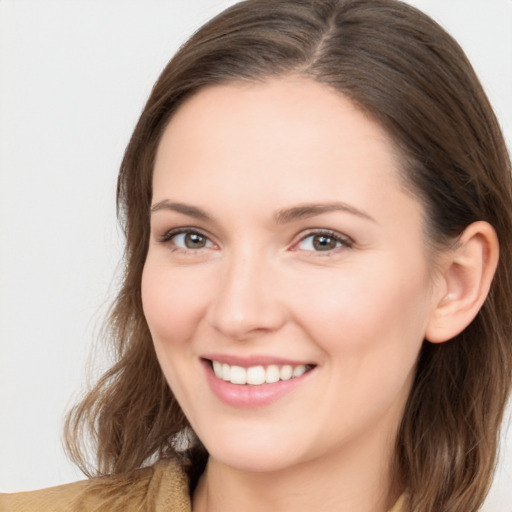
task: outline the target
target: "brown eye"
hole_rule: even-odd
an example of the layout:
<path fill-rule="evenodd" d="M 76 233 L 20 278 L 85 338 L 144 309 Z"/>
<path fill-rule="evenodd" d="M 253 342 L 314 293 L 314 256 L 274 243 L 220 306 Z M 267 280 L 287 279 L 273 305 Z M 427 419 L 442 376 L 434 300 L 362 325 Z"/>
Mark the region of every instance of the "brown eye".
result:
<path fill-rule="evenodd" d="M 184 242 L 185 246 L 189 249 L 195 249 L 202 248 L 206 246 L 207 241 L 206 237 L 203 236 L 197 233 L 186 233 L 184 236 Z"/>
<path fill-rule="evenodd" d="M 330 236 L 320 235 L 315 235 L 312 239 L 312 244 L 316 251 L 325 251 L 334 249 L 339 245 L 339 241 Z"/>
<path fill-rule="evenodd" d="M 314 252 L 329 252 L 338 249 L 352 247 L 353 243 L 351 239 L 341 234 L 334 232 L 327 231 L 327 232 L 310 233 L 310 234 L 302 239 L 296 246 L 299 250 Z"/>
<path fill-rule="evenodd" d="M 170 242 L 175 247 L 182 250 L 196 250 L 206 248 L 213 247 L 213 244 L 209 238 L 198 232 L 192 231 L 183 231 L 176 233 L 170 233 L 161 240 L 166 243 Z"/>

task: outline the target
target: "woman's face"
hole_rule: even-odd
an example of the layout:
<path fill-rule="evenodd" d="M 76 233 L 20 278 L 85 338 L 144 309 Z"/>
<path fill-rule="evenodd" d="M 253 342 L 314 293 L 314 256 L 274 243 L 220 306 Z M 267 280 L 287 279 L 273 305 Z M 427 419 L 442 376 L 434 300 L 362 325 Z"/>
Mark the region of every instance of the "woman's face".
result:
<path fill-rule="evenodd" d="M 397 158 L 384 130 L 356 109 L 346 98 L 323 85 L 303 79 L 286 78 L 257 84 L 238 83 L 208 87 L 189 99 L 173 117 L 160 142 L 154 172 L 150 242 L 142 280 L 143 306 L 161 368 L 191 425 L 214 459 L 241 470 L 272 471 L 323 458 L 389 454 L 412 382 L 415 365 L 432 308 L 432 274 L 423 233 L 423 211 L 420 202 L 404 189 L 398 177 Z"/>

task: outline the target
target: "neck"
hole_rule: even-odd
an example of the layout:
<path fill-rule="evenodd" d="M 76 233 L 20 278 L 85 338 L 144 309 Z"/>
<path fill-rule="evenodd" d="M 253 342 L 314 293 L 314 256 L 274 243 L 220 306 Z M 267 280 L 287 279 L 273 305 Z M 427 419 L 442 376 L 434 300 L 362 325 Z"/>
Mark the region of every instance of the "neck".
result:
<path fill-rule="evenodd" d="M 399 493 L 393 489 L 389 465 L 393 443 L 385 443 L 386 449 L 382 449 L 383 444 L 381 440 L 361 450 L 362 446 L 355 446 L 342 454 L 333 453 L 277 471 L 265 472 L 256 472 L 244 471 L 230 467 L 211 457 L 194 493 L 193 512 L 260 512 L 264 510 L 271 510 L 275 512 L 297 512 L 308 511 L 325 512 L 335 510 L 339 512 L 387 512 L 397 500 Z"/>

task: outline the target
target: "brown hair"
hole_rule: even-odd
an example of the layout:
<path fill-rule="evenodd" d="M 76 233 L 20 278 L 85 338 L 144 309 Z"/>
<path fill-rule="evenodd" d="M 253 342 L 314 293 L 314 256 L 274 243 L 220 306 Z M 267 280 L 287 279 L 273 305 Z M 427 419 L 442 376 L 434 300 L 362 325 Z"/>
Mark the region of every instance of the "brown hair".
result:
<path fill-rule="evenodd" d="M 235 80 L 259 81 L 292 73 L 321 82 L 345 95 L 385 128 L 394 141 L 401 157 L 403 179 L 422 201 L 428 214 L 428 238 L 437 245 L 454 239 L 473 221 L 486 220 L 496 229 L 500 245 L 500 261 L 488 298 L 475 320 L 455 339 L 438 345 L 425 342 L 418 359 L 417 372 L 398 435 L 393 470 L 398 485 L 409 492 L 406 509 L 427 512 L 470 512 L 479 509 L 489 488 L 495 466 L 500 424 L 511 383 L 512 367 L 512 280 L 512 191 L 510 161 L 500 129 L 486 95 L 461 48 L 439 25 L 417 10 L 396 0 L 248 0 L 229 8 L 201 28 L 175 55 L 156 82 L 127 148 L 118 180 L 118 211 L 126 236 L 124 281 L 109 319 L 117 362 L 67 418 L 68 447 L 73 458 L 90 474 L 118 474 L 176 453 L 181 436 L 189 425 L 167 384 L 157 362 L 141 303 L 140 282 L 148 245 L 152 173 L 157 146 L 165 126 L 181 103 L 204 86 Z M 96 469 L 87 466 L 80 444 L 87 430 L 95 442 Z"/>

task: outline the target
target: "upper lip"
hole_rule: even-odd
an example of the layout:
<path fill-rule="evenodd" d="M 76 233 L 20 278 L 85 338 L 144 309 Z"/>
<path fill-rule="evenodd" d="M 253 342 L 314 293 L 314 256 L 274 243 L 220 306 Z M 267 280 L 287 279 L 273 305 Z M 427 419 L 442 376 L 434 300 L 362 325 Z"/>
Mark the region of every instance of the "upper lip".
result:
<path fill-rule="evenodd" d="M 212 360 L 231 365 L 234 365 L 247 368 L 255 366 L 284 365 L 290 365 L 294 366 L 303 365 L 315 365 L 308 361 L 301 361 L 287 358 L 265 355 L 240 356 L 227 354 L 206 354 L 201 357 L 207 360 Z"/>

